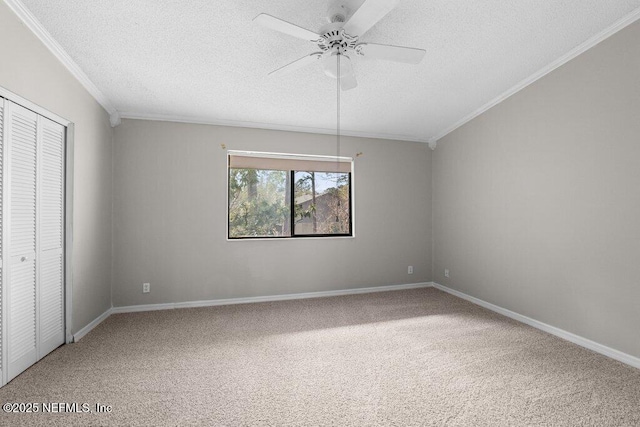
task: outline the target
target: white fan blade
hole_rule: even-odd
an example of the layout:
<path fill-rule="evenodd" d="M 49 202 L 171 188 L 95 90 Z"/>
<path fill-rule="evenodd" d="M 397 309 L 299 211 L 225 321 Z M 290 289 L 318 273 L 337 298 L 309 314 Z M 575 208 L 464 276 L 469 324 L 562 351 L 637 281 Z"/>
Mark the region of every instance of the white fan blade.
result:
<path fill-rule="evenodd" d="M 303 57 L 284 66 L 269 73 L 269 77 L 270 76 L 281 74 L 285 74 L 299 69 L 309 65 L 322 57 L 322 53 L 313 53 L 309 55 L 304 57 Z"/>
<path fill-rule="evenodd" d="M 343 28 L 346 33 L 350 35 L 361 36 L 393 9 L 397 6 L 400 0 L 366 0 L 345 24 Z"/>
<path fill-rule="evenodd" d="M 340 86 L 343 91 L 346 91 L 354 88 L 357 87 L 357 81 L 354 73 L 344 76 L 340 77 Z"/>
<path fill-rule="evenodd" d="M 264 13 L 257 16 L 253 21 L 264 27 L 295 37 L 305 40 L 314 41 L 319 40 L 321 37 L 317 34 L 311 31 L 267 14 Z"/>
<path fill-rule="evenodd" d="M 385 45 L 369 43 L 358 44 L 357 49 L 358 53 L 366 58 L 378 59 L 390 61 L 414 64 L 419 64 L 425 55 L 426 51 L 421 49 L 397 46 Z"/>

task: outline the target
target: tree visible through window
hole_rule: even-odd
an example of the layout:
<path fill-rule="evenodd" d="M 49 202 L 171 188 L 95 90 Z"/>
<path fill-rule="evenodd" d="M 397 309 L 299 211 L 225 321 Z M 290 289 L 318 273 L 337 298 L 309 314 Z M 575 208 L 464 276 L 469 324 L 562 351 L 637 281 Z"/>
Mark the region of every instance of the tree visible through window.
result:
<path fill-rule="evenodd" d="M 312 163 L 313 170 L 286 170 L 270 169 L 276 166 L 310 166 L 306 163 L 294 162 L 266 162 L 267 169 L 236 167 L 230 162 L 229 171 L 228 234 L 231 239 L 244 238 L 291 237 L 310 236 L 350 236 L 352 232 L 351 197 L 351 172 L 335 171 L 336 167 L 327 161 Z M 249 165 L 261 165 L 259 160 L 251 159 Z M 237 161 L 241 166 L 248 162 Z M 342 165 L 342 170 L 351 165 Z M 331 170 L 326 172 L 322 168 Z"/>
<path fill-rule="evenodd" d="M 230 237 L 251 237 L 286 236 L 290 234 L 290 191 L 289 174 L 285 171 L 280 171 L 249 169 L 229 169 L 229 231 Z"/>
<path fill-rule="evenodd" d="M 297 171 L 294 176 L 295 188 L 295 204 L 294 208 L 295 228 L 295 233 L 300 235 L 333 234 L 350 234 L 349 174 L 345 173 L 301 172 Z"/>

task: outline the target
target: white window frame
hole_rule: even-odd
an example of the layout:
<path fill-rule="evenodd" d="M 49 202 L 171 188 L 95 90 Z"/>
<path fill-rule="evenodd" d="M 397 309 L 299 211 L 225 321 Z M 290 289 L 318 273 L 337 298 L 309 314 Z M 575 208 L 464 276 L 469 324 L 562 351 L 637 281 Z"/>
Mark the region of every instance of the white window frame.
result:
<path fill-rule="evenodd" d="M 356 235 L 356 221 L 355 186 L 354 159 L 351 157 L 322 155 L 282 153 L 251 151 L 232 150 L 227 150 L 225 157 L 226 186 L 225 190 L 226 198 L 225 208 L 226 214 L 225 234 L 227 242 L 275 241 L 289 240 L 287 241 L 307 240 L 355 239 Z M 329 236 L 324 235 L 316 237 L 312 236 L 297 237 L 287 236 L 283 236 L 247 238 L 229 238 L 229 157 L 233 155 L 239 155 L 249 157 L 272 158 L 278 159 L 301 160 L 309 160 L 333 162 L 339 161 L 351 163 L 350 172 L 351 176 L 350 189 L 351 217 L 351 235 L 347 236 L 343 235 Z"/>

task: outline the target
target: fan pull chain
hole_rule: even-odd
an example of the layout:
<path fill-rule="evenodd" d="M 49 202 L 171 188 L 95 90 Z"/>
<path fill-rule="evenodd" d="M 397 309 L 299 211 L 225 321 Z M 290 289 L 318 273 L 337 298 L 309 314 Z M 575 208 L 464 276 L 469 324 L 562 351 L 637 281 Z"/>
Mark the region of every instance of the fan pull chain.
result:
<path fill-rule="evenodd" d="M 340 98 L 341 90 L 340 86 L 341 80 L 341 63 L 341 54 L 337 54 L 337 80 L 337 129 L 336 152 L 336 192 L 337 200 L 336 219 L 336 223 L 339 223 L 339 210 L 341 205 L 339 189 L 340 163 L 340 119 Z"/>

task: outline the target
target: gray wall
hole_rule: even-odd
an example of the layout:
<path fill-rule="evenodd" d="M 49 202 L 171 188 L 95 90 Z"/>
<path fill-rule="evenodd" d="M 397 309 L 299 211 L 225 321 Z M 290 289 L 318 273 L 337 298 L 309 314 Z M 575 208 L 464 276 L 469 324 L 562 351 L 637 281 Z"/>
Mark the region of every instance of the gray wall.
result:
<path fill-rule="evenodd" d="M 637 22 L 440 140 L 433 159 L 434 201 L 434 280 L 468 294 L 636 356 L 640 356 L 640 42 L 640 22 Z M 443 276 L 444 268 L 450 269 L 450 279 Z"/>
<path fill-rule="evenodd" d="M 40 41 L 22 23 L 4 3 L 0 3 L 0 86 L 5 88 L 75 123 L 74 216 L 73 320 L 72 331 L 76 332 L 100 315 L 111 306 L 111 226 L 112 180 L 111 166 L 112 150 L 112 134 L 107 113 Z"/>
<path fill-rule="evenodd" d="M 254 241 L 226 241 L 226 152 L 220 145 L 225 144 L 228 149 L 332 155 L 336 153 L 335 136 L 137 120 L 126 120 L 115 129 L 114 174 L 114 262 L 113 305 L 117 306 L 270 295 L 431 281 L 431 193 L 430 151 L 427 144 L 343 137 L 341 154 L 354 157 L 359 151 L 364 154 L 355 161 L 355 239 L 297 239 Z M 142 294 L 142 282 L 151 282 L 151 294 Z M 414 265 L 414 275 L 407 275 L 407 265 Z"/>

